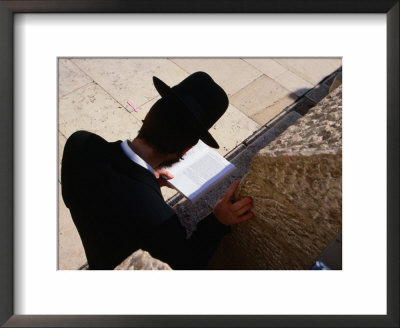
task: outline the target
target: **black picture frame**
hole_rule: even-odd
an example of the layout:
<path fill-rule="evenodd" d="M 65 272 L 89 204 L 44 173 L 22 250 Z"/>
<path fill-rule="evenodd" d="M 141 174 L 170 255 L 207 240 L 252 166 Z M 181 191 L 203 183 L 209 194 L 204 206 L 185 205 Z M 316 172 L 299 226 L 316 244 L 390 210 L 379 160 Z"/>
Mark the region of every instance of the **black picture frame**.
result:
<path fill-rule="evenodd" d="M 5 327 L 146 327 L 152 326 L 193 327 L 201 326 L 210 327 L 337 327 L 399 327 L 399 135 L 399 1 L 391 0 L 275 0 L 271 1 L 253 0 L 206 0 L 198 1 L 176 0 L 95 0 L 91 1 L 61 0 L 40 0 L 36 1 L 0 0 L 0 185 L 0 323 Z M 241 315 L 237 316 L 223 315 L 204 316 L 200 315 L 116 315 L 14 315 L 13 296 L 14 285 L 13 256 L 13 131 L 13 34 L 15 13 L 129 13 L 135 13 L 367 13 L 385 13 L 387 18 L 387 315 L 345 315 L 293 315 L 289 316 L 277 315 Z"/>

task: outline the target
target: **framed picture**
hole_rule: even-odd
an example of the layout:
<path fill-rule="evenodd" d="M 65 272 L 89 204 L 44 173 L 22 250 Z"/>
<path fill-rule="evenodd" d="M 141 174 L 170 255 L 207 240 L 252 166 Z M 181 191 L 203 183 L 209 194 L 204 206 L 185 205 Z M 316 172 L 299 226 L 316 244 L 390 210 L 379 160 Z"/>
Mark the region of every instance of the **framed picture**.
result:
<path fill-rule="evenodd" d="M 339 4 L 335 1 L 314 1 L 305 3 L 293 0 L 282 1 L 278 3 L 259 2 L 245 2 L 237 1 L 217 3 L 199 2 L 188 3 L 184 1 L 174 1 L 170 2 L 156 1 L 141 2 L 135 1 L 94 1 L 90 2 L 54 1 L 20 1 L 0 1 L 1 46 L 0 61 L 2 69 L 1 80 L 1 128 L 0 169 L 1 177 L 0 238 L 0 261 L 2 270 L 0 272 L 0 289 L 2 297 L 0 301 L 0 323 L 5 326 L 79 326 L 86 327 L 94 326 L 98 327 L 105 326 L 163 326 L 167 325 L 180 327 L 195 326 L 244 326 L 248 327 L 259 326 L 283 326 L 287 327 L 306 326 L 320 327 L 327 326 L 395 326 L 399 325 L 398 310 L 399 305 L 398 280 L 398 201 L 398 173 L 399 169 L 398 154 L 398 126 L 399 122 L 398 117 L 399 110 L 398 95 L 399 70 L 398 66 L 399 22 L 399 1 L 357 1 Z M 303 15 L 316 14 L 363 14 L 381 14 L 381 18 L 386 17 L 386 49 L 384 43 L 377 43 L 374 47 L 386 51 L 387 69 L 386 75 L 387 113 L 378 112 L 374 120 L 378 126 L 387 123 L 386 138 L 377 138 L 387 146 L 386 152 L 381 151 L 377 152 L 381 161 L 378 167 L 382 168 L 384 154 L 386 155 L 387 171 L 387 178 L 385 182 L 380 180 L 379 188 L 387 187 L 386 199 L 380 198 L 380 204 L 384 203 L 386 207 L 387 218 L 379 217 L 377 228 L 380 232 L 386 232 L 386 259 L 375 263 L 366 263 L 366 267 L 361 267 L 355 258 L 345 258 L 343 272 L 345 274 L 351 271 L 356 275 L 365 272 L 366 277 L 373 277 L 373 265 L 379 266 L 376 277 L 382 277 L 382 272 L 386 272 L 386 314 L 381 311 L 376 312 L 365 310 L 358 314 L 353 315 L 344 311 L 335 315 L 331 312 L 324 313 L 324 308 L 316 309 L 314 314 L 308 309 L 303 314 L 295 310 L 294 300 L 302 299 L 301 295 L 279 299 L 281 303 L 287 302 L 288 309 L 272 311 L 270 307 L 279 294 L 276 290 L 269 295 L 265 293 L 267 289 L 258 284 L 260 288 L 257 292 L 257 285 L 250 282 L 250 274 L 243 278 L 248 284 L 238 284 L 232 289 L 232 279 L 229 286 L 224 286 L 224 271 L 214 277 L 208 273 L 195 276 L 198 283 L 191 289 L 199 293 L 197 303 L 194 295 L 188 295 L 185 299 L 178 302 L 182 308 L 182 315 L 179 310 L 170 311 L 169 296 L 172 302 L 175 286 L 166 286 L 163 291 L 161 281 L 169 281 L 161 276 L 142 276 L 142 286 L 151 286 L 147 289 L 151 295 L 156 289 L 160 294 L 159 298 L 162 302 L 150 297 L 134 301 L 132 289 L 126 289 L 133 303 L 119 308 L 107 309 L 107 305 L 112 301 L 112 297 L 120 298 L 120 292 L 124 285 L 118 285 L 118 282 L 113 282 L 112 276 L 100 274 L 96 277 L 94 276 L 88 277 L 89 272 L 78 272 L 76 273 L 86 275 L 82 280 L 109 281 L 104 287 L 108 292 L 101 296 L 95 287 L 91 287 L 92 295 L 76 295 L 76 300 L 60 286 L 59 293 L 54 295 L 64 295 L 70 305 L 74 302 L 78 305 L 80 301 L 104 297 L 109 299 L 102 305 L 98 304 L 90 310 L 74 311 L 60 311 L 61 306 L 54 305 L 46 314 L 42 308 L 32 312 L 32 295 L 40 296 L 40 287 L 47 288 L 45 280 L 39 275 L 26 278 L 26 272 L 32 273 L 29 263 L 36 266 L 40 263 L 47 270 L 55 271 L 58 269 L 47 264 L 46 260 L 41 258 L 40 251 L 28 260 L 23 266 L 16 257 L 15 250 L 20 248 L 18 244 L 25 237 L 32 238 L 31 228 L 35 226 L 36 215 L 31 214 L 29 218 L 33 221 L 21 227 L 21 222 L 26 223 L 26 221 L 16 221 L 16 216 L 26 215 L 17 201 L 22 197 L 31 199 L 31 194 L 25 193 L 21 187 L 26 176 L 16 172 L 29 172 L 22 169 L 24 164 L 19 161 L 20 144 L 15 142 L 20 140 L 18 134 L 25 128 L 25 134 L 29 135 L 32 130 L 32 122 L 27 121 L 35 116 L 33 126 L 44 128 L 49 122 L 46 118 L 46 112 L 40 112 L 36 110 L 37 102 L 30 103 L 31 97 L 15 97 L 21 88 L 26 89 L 44 88 L 44 78 L 38 74 L 34 77 L 37 83 L 21 83 L 21 72 L 24 65 L 14 65 L 26 61 L 23 53 L 24 47 L 15 43 L 15 36 L 23 37 L 25 41 L 34 40 L 33 36 L 41 34 L 41 19 L 49 19 L 47 15 L 34 17 L 30 22 L 36 24 L 33 33 L 16 26 L 16 22 L 22 22 L 18 15 L 23 13 L 32 14 L 65 14 L 60 16 L 55 16 L 55 21 L 67 19 L 75 13 L 102 13 L 101 18 L 97 17 L 98 21 L 87 16 L 87 21 L 77 20 L 71 24 L 77 24 L 84 35 L 85 28 L 92 28 L 93 40 L 79 41 L 86 52 L 84 55 L 90 56 L 103 55 L 98 53 L 90 53 L 90 48 L 87 44 L 93 43 L 93 49 L 104 40 L 111 40 L 110 36 L 105 29 L 101 29 L 102 19 L 106 19 L 107 15 L 122 13 L 131 13 L 136 14 L 135 18 L 141 21 L 148 29 L 139 30 L 145 35 L 157 38 L 157 27 L 166 26 L 168 30 L 170 22 L 164 15 L 169 13 L 200 14 L 195 16 L 201 26 L 201 20 L 206 20 L 201 36 L 208 39 L 217 49 L 218 43 L 209 36 L 214 33 L 218 34 L 221 28 L 227 34 L 240 33 L 240 27 L 245 31 L 245 27 L 240 20 L 247 14 L 254 13 L 254 20 L 247 21 L 250 30 L 258 27 L 257 23 L 267 19 L 261 14 L 270 14 L 269 18 L 272 22 L 275 16 L 282 14 L 299 14 Z M 47 158 L 46 151 L 48 145 L 52 147 L 52 140 L 46 143 L 37 137 L 48 136 L 34 133 L 30 142 L 30 155 L 29 164 L 35 158 L 37 163 Z M 310 42 L 323 43 L 321 39 L 313 40 L 309 34 L 301 34 L 296 28 L 296 18 L 286 28 L 284 21 L 280 22 L 276 18 L 275 23 L 284 30 L 292 29 L 293 45 L 308 47 Z M 316 294 L 320 298 L 317 302 L 322 303 L 324 299 L 342 296 L 323 293 L 324 289 L 329 290 L 327 286 L 312 284 L 303 288 L 303 293 Z M 70 43 L 61 30 L 55 28 L 52 34 L 45 34 L 53 36 L 35 44 L 36 47 L 54 43 L 61 44 L 60 40 L 65 40 L 65 44 Z M 366 42 L 361 29 L 367 28 L 363 21 L 342 20 L 347 24 L 349 35 L 358 29 L 353 30 L 351 26 L 360 26 L 360 45 Z M 223 52 L 217 55 L 234 56 L 241 54 L 245 56 L 252 56 L 251 49 L 246 47 L 246 43 L 238 43 L 237 47 L 241 50 L 235 53 Z M 133 49 L 136 44 L 145 44 L 141 41 L 135 44 L 135 39 L 142 40 L 143 36 L 132 34 L 132 38 L 115 38 L 115 44 L 123 42 L 130 43 Z M 27 104 L 35 104 L 29 113 L 27 118 L 21 117 L 21 113 L 15 109 L 23 104 L 26 108 Z M 255 300 L 246 302 L 254 306 L 252 310 L 240 310 L 240 302 L 245 302 L 250 295 L 255 295 Z M 215 19 L 207 21 L 207 17 L 212 17 L 216 13 L 233 13 L 238 14 L 231 19 L 220 16 L 220 20 Z M 78 282 L 81 278 L 67 272 L 59 274 L 63 276 L 63 281 Z M 355 58 L 343 56 L 344 75 L 346 76 L 346 64 L 351 74 L 351 64 Z M 30 287 L 30 305 L 20 303 L 24 296 L 23 290 Z M 210 311 L 210 306 L 206 307 L 207 299 L 209 304 L 215 304 L 219 299 L 221 303 L 221 310 Z M 298 56 L 299 52 L 290 52 L 290 45 L 278 56 Z M 69 51 L 66 46 L 57 56 L 73 56 L 77 52 Z M 361 295 L 368 300 L 368 291 L 373 290 L 372 285 L 360 290 Z M 295 276 L 290 276 L 283 272 L 276 272 L 268 278 L 279 276 L 291 279 Z M 240 38 L 226 37 L 231 45 L 235 40 L 245 40 L 245 33 Z M 211 48 L 198 53 L 198 56 L 216 55 L 215 53 L 209 53 Z M 130 311 L 126 310 L 133 304 L 136 306 L 135 315 L 126 315 Z M 343 89 L 344 95 L 349 90 L 353 90 L 351 84 L 344 83 Z M 235 310 L 227 311 L 228 298 L 235 300 L 231 305 Z M 162 45 L 168 47 L 165 37 L 156 40 Z M 177 293 L 181 299 L 185 292 L 176 285 Z M 344 99 L 344 108 L 352 103 L 347 95 Z M 158 13 L 158 21 L 153 21 L 149 14 Z M 49 92 L 56 91 L 55 76 Z M 115 56 L 115 52 L 108 49 L 104 56 Z M 53 178 L 42 175 L 44 185 Z M 185 272 L 182 272 L 178 279 L 185 283 Z M 146 293 L 146 287 L 141 292 L 137 291 L 137 295 L 143 297 Z M 119 31 L 124 31 L 123 19 L 118 27 Z M 286 291 L 281 279 L 276 284 Z M 368 127 L 367 119 L 361 115 L 363 124 Z M 199 304 L 206 304 L 203 311 L 198 309 Z M 194 56 L 189 50 L 182 56 Z M 51 108 L 44 98 L 43 100 L 44 107 Z M 332 54 L 332 56 L 341 56 L 340 50 Z M 371 226 L 371 218 L 365 220 L 367 225 Z M 374 58 L 382 60 L 382 52 Z M 36 239 L 41 240 L 41 235 L 34 233 Z M 56 57 L 50 65 L 57 66 Z M 198 45 L 204 45 L 205 39 L 201 39 Z M 360 75 L 364 85 L 366 85 L 364 75 Z M 365 65 L 365 70 L 370 72 L 374 71 Z M 43 55 L 50 48 L 43 47 Z M 46 297 L 51 298 L 52 293 L 45 293 Z M 348 219 L 343 225 L 351 226 Z M 191 301 L 196 308 L 192 310 L 190 306 Z M 223 292 L 221 296 L 218 292 L 219 286 Z M 309 297 L 306 302 L 314 305 Z M 212 284 L 211 280 L 216 280 L 219 284 Z M 49 246 L 44 245 L 40 249 L 44 250 Z M 301 282 L 300 278 L 294 278 L 294 281 Z M 54 286 L 54 281 L 49 281 L 49 285 Z M 127 52 L 119 54 L 127 57 Z M 369 210 L 375 214 L 373 206 Z M 211 22 L 210 29 L 205 25 Z M 377 294 L 371 291 L 370 297 Z M 122 300 L 114 299 L 115 304 Z M 350 188 L 346 190 L 357 190 L 360 186 L 354 189 Z M 259 56 L 261 49 L 254 55 Z M 283 36 L 282 40 L 291 40 Z M 138 55 L 144 55 L 141 49 Z M 305 56 L 311 56 L 305 50 Z M 48 112 L 50 117 L 56 114 Z M 351 114 L 347 114 L 348 123 Z M 360 129 L 364 133 L 369 129 Z M 348 140 L 354 140 L 347 134 Z M 48 213 L 45 207 L 42 213 Z M 375 40 L 371 33 L 370 40 Z M 370 163 L 366 162 L 365 165 L 371 167 Z M 379 249 L 382 250 L 382 243 L 380 243 Z M 177 54 L 171 52 L 170 57 Z M 150 308 L 154 302 L 154 310 Z M 361 149 L 369 150 L 368 146 Z M 357 266 L 352 265 L 353 259 Z M 23 23 L 29 21 L 23 18 Z M 277 35 L 280 30 L 274 30 Z M 177 38 L 171 34 L 171 39 Z M 233 49 L 227 44 L 227 49 Z M 347 157 L 344 153 L 344 163 Z M 50 200 L 56 202 L 56 197 Z M 127 279 L 121 275 L 121 280 Z M 54 298 L 53 303 L 59 302 Z M 22 126 L 15 126 L 23 122 Z M 138 284 L 138 280 L 131 283 Z M 49 73 L 44 71 L 43 76 Z M 23 237 L 19 234 L 24 231 Z M 177 30 L 171 29 L 175 34 Z M 33 313 L 28 315 L 20 313 Z M 375 258 L 373 253 L 370 258 Z M 23 286 L 18 285 L 23 281 Z M 259 291 L 266 294 L 260 295 Z M 379 23 L 382 28 L 382 20 Z M 269 52 L 266 56 L 272 56 Z M 16 80 L 19 84 L 13 84 Z M 343 233 L 346 234 L 346 226 Z M 365 255 L 359 257 L 365 259 Z M 208 292 L 202 294 L 202 290 Z M 165 307 L 163 311 L 162 301 Z M 174 284 L 179 285 L 177 280 Z M 315 56 L 321 55 L 317 52 Z M 241 290 L 242 294 L 236 291 Z M 50 124 L 55 123 L 50 120 Z M 358 199 L 356 203 L 362 201 Z M 378 296 L 382 298 L 382 293 Z M 237 300 L 233 295 L 237 295 Z M 286 17 L 278 16 L 283 19 Z M 382 176 L 383 172 L 378 174 Z M 277 55 L 276 51 L 273 55 Z"/>

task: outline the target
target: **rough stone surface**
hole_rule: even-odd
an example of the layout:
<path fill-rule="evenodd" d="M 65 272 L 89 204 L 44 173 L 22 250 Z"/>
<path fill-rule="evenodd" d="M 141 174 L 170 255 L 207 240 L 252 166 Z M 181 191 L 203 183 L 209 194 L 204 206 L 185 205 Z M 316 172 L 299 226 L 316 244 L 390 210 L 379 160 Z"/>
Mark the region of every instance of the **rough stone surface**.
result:
<path fill-rule="evenodd" d="M 172 270 L 169 265 L 153 257 L 146 251 L 139 249 L 133 253 L 113 270 Z"/>
<path fill-rule="evenodd" d="M 238 189 L 236 197 L 252 196 L 254 206 L 254 218 L 233 227 L 233 232 L 225 237 L 210 264 L 210 268 L 217 269 L 307 269 L 341 230 L 342 204 L 341 206 L 342 162 L 341 157 L 342 139 L 341 106 L 342 88 L 338 87 L 334 92 L 326 97 L 304 117 L 300 119 L 255 156 L 251 164 L 250 172 L 244 177 Z"/>

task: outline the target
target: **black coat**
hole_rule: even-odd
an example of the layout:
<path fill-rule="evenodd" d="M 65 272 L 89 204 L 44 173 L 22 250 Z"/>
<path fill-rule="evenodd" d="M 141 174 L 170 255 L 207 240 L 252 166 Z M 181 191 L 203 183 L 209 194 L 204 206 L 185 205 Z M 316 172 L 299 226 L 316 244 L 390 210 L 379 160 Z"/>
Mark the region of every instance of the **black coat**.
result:
<path fill-rule="evenodd" d="M 211 214 L 201 221 L 190 239 L 186 239 L 186 230 L 181 224 L 176 214 L 163 198 L 157 180 L 151 172 L 130 160 L 123 152 L 120 141 L 110 143 L 97 135 L 86 131 L 78 131 L 71 135 L 66 142 L 63 155 L 61 174 L 62 194 L 65 204 L 70 210 L 72 218 L 81 237 L 90 269 L 112 269 L 119 264 L 134 251 L 141 249 L 148 251 L 152 256 L 166 262 L 174 269 L 203 269 L 212 255 L 222 236 L 231 229 L 222 224 Z"/>

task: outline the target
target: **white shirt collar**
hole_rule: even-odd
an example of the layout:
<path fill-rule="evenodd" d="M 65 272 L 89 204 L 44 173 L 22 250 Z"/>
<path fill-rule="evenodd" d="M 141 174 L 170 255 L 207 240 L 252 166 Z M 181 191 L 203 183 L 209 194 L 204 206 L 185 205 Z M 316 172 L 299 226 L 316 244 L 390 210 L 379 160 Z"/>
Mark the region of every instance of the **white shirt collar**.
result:
<path fill-rule="evenodd" d="M 125 141 L 121 143 L 121 147 L 126 156 L 131 160 L 137 164 L 147 169 L 155 175 L 155 173 L 153 169 L 150 165 L 134 152 L 128 144 L 128 140 L 125 140 Z"/>

